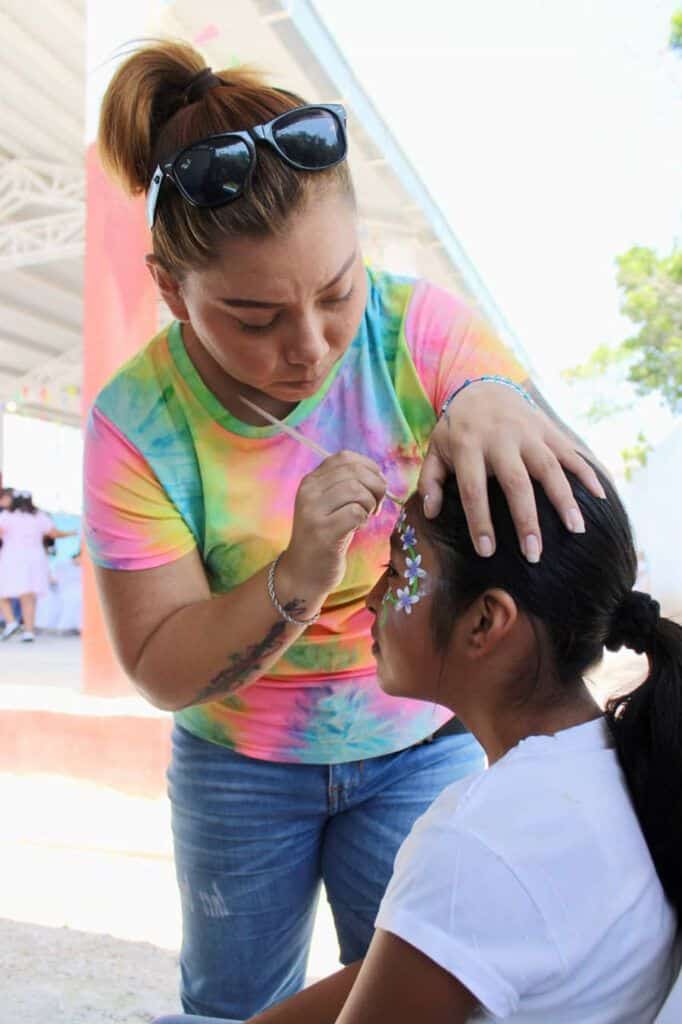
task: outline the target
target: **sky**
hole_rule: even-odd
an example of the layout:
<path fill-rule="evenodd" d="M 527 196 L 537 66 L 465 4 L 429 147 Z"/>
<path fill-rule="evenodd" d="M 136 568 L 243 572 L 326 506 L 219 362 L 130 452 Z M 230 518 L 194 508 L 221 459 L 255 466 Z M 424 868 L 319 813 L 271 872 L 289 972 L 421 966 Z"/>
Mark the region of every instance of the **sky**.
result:
<path fill-rule="evenodd" d="M 652 246 L 662 255 L 682 240 L 682 136 L 681 125 L 682 57 L 668 51 L 670 17 L 680 0 L 421 0 L 313 0 L 370 97 L 431 192 L 526 351 L 548 397 L 577 426 L 599 454 L 617 469 L 620 450 L 642 428 L 654 444 L 669 432 L 674 422 L 655 399 L 639 400 L 636 410 L 595 429 L 578 415 L 589 402 L 561 383 L 560 371 L 582 360 L 601 343 L 617 343 L 632 333 L 632 325 L 620 315 L 614 258 L 634 244 Z"/>

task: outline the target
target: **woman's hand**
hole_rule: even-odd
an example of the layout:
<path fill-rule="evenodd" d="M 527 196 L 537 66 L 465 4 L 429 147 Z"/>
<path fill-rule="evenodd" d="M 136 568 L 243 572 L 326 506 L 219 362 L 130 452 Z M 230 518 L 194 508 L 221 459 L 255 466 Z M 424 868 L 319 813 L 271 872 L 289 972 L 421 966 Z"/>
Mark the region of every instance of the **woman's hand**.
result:
<path fill-rule="evenodd" d="M 542 542 L 531 481 L 531 477 L 539 482 L 569 530 L 583 533 L 584 521 L 563 469 L 573 472 L 594 495 L 604 498 L 605 494 L 594 471 L 576 450 L 574 442 L 541 410 L 533 407 L 507 385 L 491 382 L 472 383 L 456 397 L 433 431 L 418 483 L 426 515 L 431 519 L 439 513 L 442 501 L 442 483 L 451 472 L 456 476 L 474 547 L 481 556 L 491 556 L 496 548 L 487 496 L 487 476 L 494 475 L 505 492 L 522 550 L 530 562 L 538 561 L 542 551 Z"/>
<path fill-rule="evenodd" d="M 378 508 L 386 490 L 386 482 L 377 465 L 367 457 L 348 451 L 343 451 L 328 458 L 301 482 L 296 498 L 291 541 L 278 566 L 278 575 L 288 577 L 291 590 L 298 592 L 292 581 L 298 581 L 319 594 L 322 599 L 339 584 L 345 573 L 347 551 L 354 534 Z"/>

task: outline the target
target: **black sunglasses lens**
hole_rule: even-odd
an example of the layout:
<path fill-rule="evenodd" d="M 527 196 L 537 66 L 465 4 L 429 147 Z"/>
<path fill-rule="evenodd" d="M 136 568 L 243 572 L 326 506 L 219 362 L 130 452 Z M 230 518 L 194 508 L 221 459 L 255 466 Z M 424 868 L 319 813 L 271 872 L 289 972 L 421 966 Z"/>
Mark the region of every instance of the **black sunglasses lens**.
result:
<path fill-rule="evenodd" d="M 233 198 L 241 192 L 248 177 L 252 161 L 251 152 L 243 139 L 228 139 L 217 145 L 204 144 L 190 148 L 180 155 L 174 166 L 174 174 L 182 188 L 191 200 L 201 206 L 218 205 Z"/>
<path fill-rule="evenodd" d="M 345 131 L 339 120 L 328 111 L 318 110 L 299 114 L 295 111 L 279 120 L 273 131 L 273 137 L 281 153 L 293 163 L 305 168 L 314 169 L 329 167 L 343 159 L 346 154 L 346 142 Z"/>

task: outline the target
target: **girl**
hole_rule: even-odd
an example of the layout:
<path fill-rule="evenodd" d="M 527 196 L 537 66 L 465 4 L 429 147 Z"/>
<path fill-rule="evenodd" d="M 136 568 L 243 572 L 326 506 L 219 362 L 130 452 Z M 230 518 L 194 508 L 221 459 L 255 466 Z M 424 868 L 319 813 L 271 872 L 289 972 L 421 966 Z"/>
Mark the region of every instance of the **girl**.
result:
<path fill-rule="evenodd" d="M 14 492 L 9 510 L 0 511 L 0 537 L 2 544 L 0 551 L 0 614 L 6 623 L 0 639 L 7 640 L 19 630 L 19 623 L 15 617 L 11 599 L 19 598 L 23 625 L 22 642 L 31 642 L 35 640 L 35 618 L 37 597 L 48 592 L 49 585 L 49 566 L 44 544 L 44 538 L 54 539 L 75 535 L 57 529 L 48 515 L 35 507 L 30 493 L 26 491 Z"/>
<path fill-rule="evenodd" d="M 446 466 L 455 467 L 467 498 L 468 521 L 479 552 L 488 557 L 496 544 L 485 494 L 486 472 L 500 475 L 526 558 L 536 563 L 542 544 L 529 474 L 540 480 L 570 531 L 584 528 L 562 466 L 599 492 L 599 484 L 568 436 L 519 392 L 524 370 L 463 302 L 427 284 L 368 270 L 362 260 L 342 107 L 310 105 L 241 68 L 213 74 L 190 46 L 159 43 L 136 52 L 117 71 L 103 102 L 99 140 L 101 159 L 131 193 L 146 192 L 153 250 L 146 263 L 175 319 L 113 378 L 96 400 L 87 430 L 85 481 L 88 540 L 114 645 L 129 676 L 150 702 L 176 713 L 170 781 L 176 865 L 183 909 L 182 998 L 187 1012 L 245 1017 L 302 986 L 319 882 L 326 883 L 345 964 L 364 956 L 396 851 L 415 820 L 445 785 L 482 764 L 480 746 L 446 709 L 386 696 L 378 686 L 364 598 L 376 581 L 396 510 L 385 493 L 410 494 L 426 454 L 419 486 L 429 515 L 437 514 Z M 335 455 L 327 460 L 263 421 L 242 399 L 246 397 Z M 444 401 L 474 378 L 456 397 L 438 422 Z"/>
<path fill-rule="evenodd" d="M 426 520 L 416 499 L 410 500 L 391 539 L 391 561 L 369 598 L 381 684 L 388 693 L 444 703 L 470 728 L 486 750 L 488 770 L 446 788 L 412 830 L 398 854 L 367 959 L 255 1018 L 250 1024 L 456 1024 L 476 1020 L 584 1024 L 647 1024 L 655 1020 L 675 973 L 674 943 L 682 901 L 682 627 L 660 616 L 658 603 L 632 588 L 638 568 L 627 517 L 606 477 L 607 501 L 597 500 L 574 481 L 587 529 L 583 536 L 568 536 L 539 487 L 536 492 L 545 549 L 541 563 L 530 566 L 518 553 L 512 520 L 499 486 L 492 481 L 488 492 L 499 547 L 491 560 L 479 558 L 470 540 L 460 494 L 453 478 L 447 483 L 442 511 L 436 520 Z M 611 701 L 603 714 L 583 680 L 604 650 L 623 646 L 647 655 L 650 673 L 640 687 Z"/>

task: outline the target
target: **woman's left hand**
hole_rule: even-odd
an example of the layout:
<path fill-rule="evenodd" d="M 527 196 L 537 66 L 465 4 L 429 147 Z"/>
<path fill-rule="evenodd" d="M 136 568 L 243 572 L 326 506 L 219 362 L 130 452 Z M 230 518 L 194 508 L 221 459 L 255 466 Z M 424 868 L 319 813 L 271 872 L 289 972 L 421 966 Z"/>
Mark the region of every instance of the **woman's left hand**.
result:
<path fill-rule="evenodd" d="M 530 562 L 538 561 L 542 551 L 542 542 L 531 479 L 539 481 L 569 531 L 584 532 L 584 521 L 563 470 L 570 470 L 596 496 L 604 498 L 605 494 L 594 471 L 576 450 L 575 442 L 540 409 L 532 406 L 522 396 L 506 385 L 487 381 L 473 383 L 456 396 L 433 431 L 418 483 L 427 517 L 434 518 L 441 509 L 443 480 L 451 473 L 455 473 L 474 547 L 481 556 L 491 556 L 495 549 L 495 539 L 487 497 L 487 476 L 495 475 L 507 498 L 522 550 Z"/>

